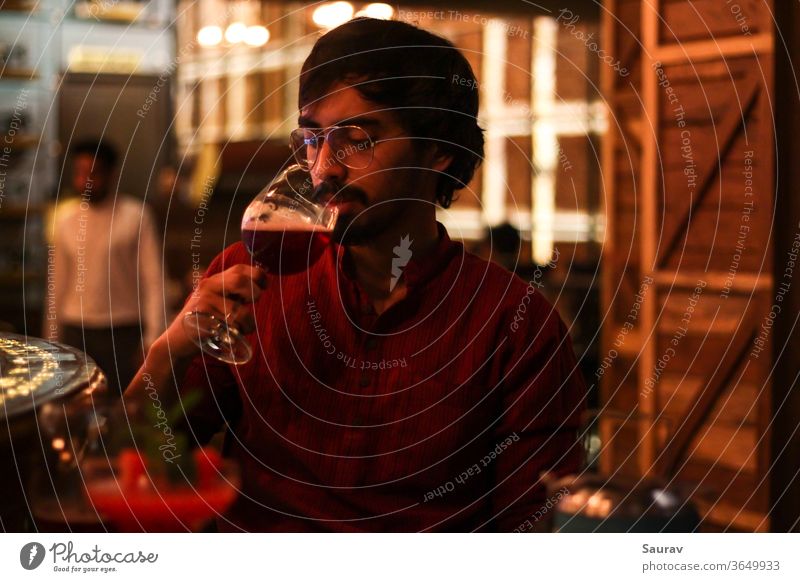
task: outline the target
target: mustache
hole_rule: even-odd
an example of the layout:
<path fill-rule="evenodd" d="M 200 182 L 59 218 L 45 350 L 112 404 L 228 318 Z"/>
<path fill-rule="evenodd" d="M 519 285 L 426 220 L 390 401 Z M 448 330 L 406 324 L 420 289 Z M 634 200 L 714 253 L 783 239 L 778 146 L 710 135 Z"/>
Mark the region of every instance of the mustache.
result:
<path fill-rule="evenodd" d="M 312 201 L 317 202 L 323 201 L 328 202 L 334 200 L 341 202 L 359 202 L 365 205 L 367 204 L 367 197 L 365 192 L 356 186 L 350 185 L 342 185 L 334 181 L 325 181 L 316 187 L 312 195 Z"/>

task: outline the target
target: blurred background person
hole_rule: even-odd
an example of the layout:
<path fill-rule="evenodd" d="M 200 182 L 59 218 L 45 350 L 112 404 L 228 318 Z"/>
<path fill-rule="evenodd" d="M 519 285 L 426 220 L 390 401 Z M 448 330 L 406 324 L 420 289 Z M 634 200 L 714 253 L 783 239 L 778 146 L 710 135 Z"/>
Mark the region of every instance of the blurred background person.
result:
<path fill-rule="evenodd" d="M 58 340 L 87 352 L 106 373 L 113 393 L 129 383 L 149 346 L 162 331 L 164 301 L 161 256 L 161 243 L 151 211 L 136 197 L 116 192 L 116 171 L 118 155 L 114 147 L 104 141 L 87 141 L 76 144 L 72 150 L 72 187 L 78 195 L 60 204 L 56 209 L 54 226 L 56 319 Z"/>
<path fill-rule="evenodd" d="M 488 261 L 492 261 L 510 271 L 514 272 L 521 277 L 525 275 L 520 273 L 520 269 L 525 269 L 528 265 L 525 257 L 521 256 L 521 239 L 519 230 L 509 223 L 505 222 L 496 226 L 487 226 L 484 230 L 484 238 L 475 245 L 475 254 Z"/>

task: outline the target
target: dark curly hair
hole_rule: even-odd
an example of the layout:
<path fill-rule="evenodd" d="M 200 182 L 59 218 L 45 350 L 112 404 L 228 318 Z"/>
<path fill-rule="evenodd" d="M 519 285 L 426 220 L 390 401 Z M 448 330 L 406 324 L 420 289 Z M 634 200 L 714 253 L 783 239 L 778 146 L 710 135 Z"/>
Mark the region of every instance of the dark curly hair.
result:
<path fill-rule="evenodd" d="M 404 129 L 423 144 L 434 142 L 441 153 L 454 158 L 440 178 L 437 187 L 437 202 L 445 209 L 451 204 L 454 191 L 467 185 L 483 157 L 484 137 L 477 121 L 479 102 L 478 85 L 469 62 L 450 41 L 404 22 L 362 18 L 356 18 L 324 34 L 316 43 L 301 70 L 298 105 L 300 109 L 320 99 L 338 82 L 352 83 L 365 99 L 391 109 L 397 114 Z"/>
<path fill-rule="evenodd" d="M 117 149 L 107 141 L 90 139 L 81 141 L 72 146 L 71 151 L 72 156 L 85 155 L 91 156 L 95 159 L 95 163 L 99 163 L 108 171 L 113 170 L 116 166 L 119 155 Z"/>

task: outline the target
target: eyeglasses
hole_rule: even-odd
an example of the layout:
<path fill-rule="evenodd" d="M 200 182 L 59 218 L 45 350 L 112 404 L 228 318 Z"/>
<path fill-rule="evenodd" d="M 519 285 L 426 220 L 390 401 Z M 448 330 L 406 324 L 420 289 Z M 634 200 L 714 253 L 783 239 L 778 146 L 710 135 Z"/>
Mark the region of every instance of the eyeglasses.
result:
<path fill-rule="evenodd" d="M 345 126 L 334 126 L 322 129 L 300 128 L 293 130 L 290 135 L 290 146 L 297 163 L 306 169 L 312 168 L 317 161 L 323 142 L 327 142 L 333 156 L 337 162 L 351 169 L 363 169 L 369 166 L 373 159 L 375 145 L 378 141 L 373 141 L 364 129 L 358 126 L 349 125 Z"/>

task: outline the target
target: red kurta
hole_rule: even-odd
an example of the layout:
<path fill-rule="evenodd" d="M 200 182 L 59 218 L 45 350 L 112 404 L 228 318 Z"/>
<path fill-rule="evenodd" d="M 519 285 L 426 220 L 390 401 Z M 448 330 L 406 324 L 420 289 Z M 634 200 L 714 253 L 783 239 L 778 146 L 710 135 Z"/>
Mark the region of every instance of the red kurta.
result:
<path fill-rule="evenodd" d="M 441 241 L 434 252 L 419 262 L 412 260 L 402 269 L 409 295 L 379 316 L 348 270 L 345 248 L 333 244 L 308 272 L 283 277 L 269 275 L 266 291 L 254 307 L 258 332 L 248 336 L 257 353 L 250 363 L 235 368 L 206 356 L 198 357 L 181 386 L 183 391 L 201 388 L 212 397 L 192 412 L 192 427 L 202 441 L 227 422 L 226 454 L 242 463 L 242 496 L 219 524 L 221 530 L 276 531 L 427 531 L 515 530 L 541 508 L 547 497 L 538 479 L 542 470 L 576 471 L 580 458 L 577 430 L 586 392 L 564 324 L 536 288 L 497 266 L 465 252 L 463 245 L 451 241 L 440 225 Z M 251 259 L 239 242 L 218 256 L 207 271 L 212 274 Z"/>

